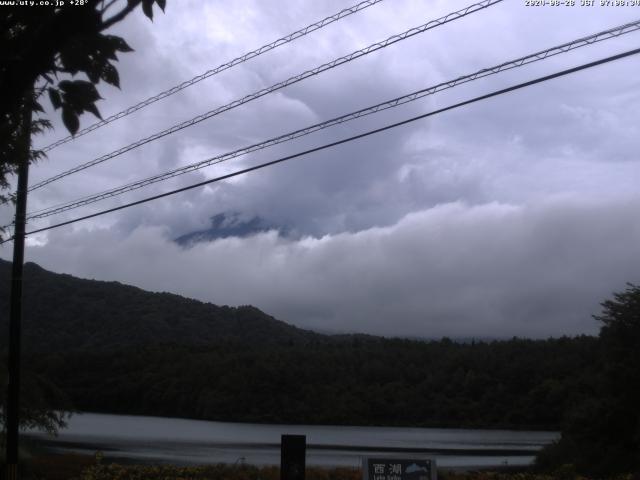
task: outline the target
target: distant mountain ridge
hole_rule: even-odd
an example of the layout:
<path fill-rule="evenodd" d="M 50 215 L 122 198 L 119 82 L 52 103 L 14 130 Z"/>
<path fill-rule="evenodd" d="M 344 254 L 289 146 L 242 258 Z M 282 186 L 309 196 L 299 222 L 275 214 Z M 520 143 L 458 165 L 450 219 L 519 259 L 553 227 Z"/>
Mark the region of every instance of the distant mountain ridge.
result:
<path fill-rule="evenodd" d="M 281 235 L 286 235 L 290 229 L 270 223 L 259 216 L 248 216 L 235 212 L 233 213 L 223 213 L 215 215 L 211 218 L 211 225 L 209 228 L 188 233 L 178 237 L 174 241 L 180 245 L 186 247 L 192 246 L 197 243 L 208 242 L 221 238 L 236 237 L 245 237 L 273 230 L 278 231 Z"/>
<path fill-rule="evenodd" d="M 23 348 L 27 351 L 48 352 L 74 350 L 109 350 L 125 347 L 165 344 L 202 345 L 226 341 L 267 344 L 305 341 L 323 336 L 318 334 L 289 325 L 270 316 L 252 306 L 230 307 L 211 304 L 168 293 L 154 293 L 120 283 L 81 279 L 69 275 L 50 272 L 33 263 L 26 263 L 24 272 L 23 329 Z M 6 338 L 8 332 L 9 294 L 11 263 L 0 259 L 0 336 Z"/>

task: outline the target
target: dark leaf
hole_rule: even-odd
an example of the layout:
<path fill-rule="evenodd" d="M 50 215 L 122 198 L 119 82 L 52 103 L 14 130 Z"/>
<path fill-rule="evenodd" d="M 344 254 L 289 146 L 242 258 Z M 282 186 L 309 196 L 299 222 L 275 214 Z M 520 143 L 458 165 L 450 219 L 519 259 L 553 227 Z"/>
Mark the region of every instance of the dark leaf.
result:
<path fill-rule="evenodd" d="M 47 155 L 41 150 L 30 150 L 30 156 L 29 154 L 30 159 L 30 163 L 40 160 L 47 157 Z"/>
<path fill-rule="evenodd" d="M 78 115 L 70 108 L 66 104 L 62 108 L 62 116 L 63 122 L 65 126 L 72 135 L 75 135 L 79 128 L 79 122 Z"/>
<path fill-rule="evenodd" d="M 52 105 L 56 110 L 60 108 L 62 104 L 62 102 L 59 91 L 57 89 L 53 88 L 49 88 L 48 90 L 49 94 L 50 102 L 51 100 Z"/>
<path fill-rule="evenodd" d="M 104 37 L 110 42 L 117 51 L 124 52 L 130 52 L 134 51 L 127 43 L 123 38 L 111 35 L 105 35 Z"/>
<path fill-rule="evenodd" d="M 97 108 L 94 103 L 90 103 L 92 104 L 85 105 L 84 109 L 92 113 L 98 118 L 101 120 L 102 120 L 101 114 L 99 112 Z"/>
<path fill-rule="evenodd" d="M 117 60 L 116 51 L 116 46 L 107 35 L 97 34 L 96 39 L 96 48 L 91 52 L 96 58 L 105 59 Z"/>
<path fill-rule="evenodd" d="M 103 69 L 101 77 L 105 82 L 120 88 L 120 84 L 118 71 L 114 66 L 110 64 L 106 64 Z"/>
<path fill-rule="evenodd" d="M 117 61 L 118 59 L 116 54 L 116 50 L 113 46 L 109 45 L 105 45 L 101 50 L 101 52 L 102 56 L 108 58 L 106 59 Z"/>
<path fill-rule="evenodd" d="M 165 11 L 166 4 L 166 0 L 156 0 L 156 2 L 163 12 Z"/>
<path fill-rule="evenodd" d="M 85 71 L 86 74 L 90 81 L 94 84 L 98 83 L 100 79 L 101 75 L 101 67 L 95 62 L 91 62 L 88 66 L 88 67 Z"/>
<path fill-rule="evenodd" d="M 40 103 L 34 100 L 32 103 L 32 110 L 38 112 L 44 113 L 45 112 Z"/>
<path fill-rule="evenodd" d="M 64 92 L 65 96 L 64 101 L 75 105 L 81 105 L 95 102 L 101 98 L 96 88 L 93 83 L 81 80 L 70 81 L 67 80 L 59 82 L 60 89 Z"/>
<path fill-rule="evenodd" d="M 60 60 L 65 70 L 74 75 L 80 71 L 86 69 L 88 62 L 88 50 L 86 45 L 79 38 L 66 45 L 60 52 Z"/>
<path fill-rule="evenodd" d="M 79 91 L 84 97 L 88 99 L 92 102 L 102 99 L 102 98 L 94 85 L 88 82 L 78 81 L 81 82 L 81 86 L 79 87 Z"/>
<path fill-rule="evenodd" d="M 37 119 L 32 121 L 31 131 L 32 135 L 34 134 L 38 134 L 44 132 L 45 130 L 49 130 L 53 129 L 52 125 L 49 120 L 45 119 Z"/>
<path fill-rule="evenodd" d="M 73 89 L 73 82 L 68 80 L 64 80 L 60 82 L 59 82 L 58 86 L 63 92 L 68 93 Z"/>
<path fill-rule="evenodd" d="M 115 52 L 116 52 L 115 49 L 114 50 L 110 50 L 106 56 L 110 61 L 118 61 L 118 58 Z"/>
<path fill-rule="evenodd" d="M 155 0 L 142 0 L 142 8 L 145 15 L 151 20 L 153 20 L 153 12 L 152 8 L 154 1 Z"/>

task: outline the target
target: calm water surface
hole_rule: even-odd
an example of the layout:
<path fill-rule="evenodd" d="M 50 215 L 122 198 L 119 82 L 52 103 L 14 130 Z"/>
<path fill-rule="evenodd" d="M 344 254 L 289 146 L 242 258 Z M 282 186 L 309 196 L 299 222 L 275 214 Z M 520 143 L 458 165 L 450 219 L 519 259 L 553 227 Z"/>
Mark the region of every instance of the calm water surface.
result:
<path fill-rule="evenodd" d="M 553 432 L 384 427 L 361 427 L 251 424 L 218 422 L 156 417 L 129 416 L 85 413 L 74 415 L 56 439 L 36 432 L 27 433 L 54 451 L 92 454 L 101 449 L 106 458 L 141 462 L 170 463 L 182 465 L 243 462 L 256 465 L 278 465 L 280 460 L 279 442 L 281 434 L 302 434 L 307 436 L 307 465 L 359 467 L 363 455 L 426 456 L 435 457 L 439 466 L 456 467 L 523 465 L 531 463 L 537 450 L 559 437 Z"/>

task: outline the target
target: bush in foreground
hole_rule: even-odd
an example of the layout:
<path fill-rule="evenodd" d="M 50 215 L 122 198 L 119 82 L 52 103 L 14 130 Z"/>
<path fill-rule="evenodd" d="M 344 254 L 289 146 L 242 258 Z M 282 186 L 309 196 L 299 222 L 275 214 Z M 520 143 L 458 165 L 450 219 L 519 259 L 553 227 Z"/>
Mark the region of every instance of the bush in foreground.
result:
<path fill-rule="evenodd" d="M 263 467 L 222 465 L 187 467 L 165 466 L 129 466 L 112 464 L 110 465 L 95 465 L 85 470 L 76 480 L 226 480 L 279 480 L 279 469 L 275 467 Z M 587 478 L 575 474 L 572 469 L 560 469 L 550 474 L 490 472 L 442 472 L 438 475 L 440 480 L 588 480 Z M 306 480 L 360 480 L 362 476 L 360 469 L 344 468 L 323 469 L 319 468 L 306 468 Z M 632 475 L 613 477 L 611 480 L 633 480 L 637 478 Z"/>
<path fill-rule="evenodd" d="M 94 465 L 85 470 L 76 480 L 206 480 L 279 480 L 280 476 L 279 468 L 273 467 L 238 466 L 221 464 L 217 465 L 189 467 L 165 466 L 130 466 L 114 464 L 108 465 Z M 307 468 L 306 473 L 306 480 L 360 480 L 361 474 L 359 469 L 341 468 L 326 469 L 316 468 Z"/>
<path fill-rule="evenodd" d="M 640 373 L 640 286 L 629 284 L 626 291 L 614 294 L 613 299 L 604 301 L 602 314 L 594 318 L 602 323 L 596 352 L 599 369 L 590 381 L 591 392 L 568 413 L 563 426 L 561 439 L 541 451 L 537 459 L 537 465 L 543 469 L 554 469 L 564 464 L 573 464 L 578 472 L 598 478 L 623 474 L 627 472 L 640 472 Z"/>

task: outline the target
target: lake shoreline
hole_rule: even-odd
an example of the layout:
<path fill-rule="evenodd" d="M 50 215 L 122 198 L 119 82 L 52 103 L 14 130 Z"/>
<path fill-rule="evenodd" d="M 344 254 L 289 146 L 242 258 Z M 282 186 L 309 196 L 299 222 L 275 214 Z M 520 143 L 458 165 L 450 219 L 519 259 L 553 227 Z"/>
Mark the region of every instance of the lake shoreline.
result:
<path fill-rule="evenodd" d="M 402 453 L 424 455 L 463 455 L 486 456 L 518 456 L 535 454 L 539 449 L 478 449 L 434 448 L 428 449 L 418 448 L 381 447 L 333 445 L 319 444 L 306 444 L 307 451 L 322 450 L 330 450 L 350 452 L 362 452 L 398 454 Z M 100 451 L 104 449 L 104 445 L 99 443 L 81 442 L 70 440 L 62 440 L 48 439 L 39 435 L 32 435 L 26 434 L 27 438 L 45 450 L 60 448 L 69 449 L 79 449 Z M 258 450 L 272 450 L 281 448 L 279 443 L 246 443 L 242 444 L 228 443 L 208 443 L 207 447 L 222 449 L 229 449 L 248 448 Z M 106 449 L 115 452 L 120 449 Z M 189 443 L 184 443 L 184 447 L 188 447 Z M 204 444 L 192 444 L 197 447 Z M 134 445 L 138 442 L 130 442 Z"/>
<path fill-rule="evenodd" d="M 490 468 L 530 465 L 541 448 L 558 438 L 556 433 L 533 431 L 430 429 L 399 427 L 348 427 L 319 425 L 284 425 L 244 424 L 190 420 L 172 418 L 127 416 L 81 413 L 70 418 L 68 428 L 61 430 L 58 437 L 53 438 L 37 432 L 30 432 L 26 435 L 48 452 L 89 455 L 102 450 L 106 461 L 171 464 L 188 466 L 221 463 L 228 464 L 241 463 L 266 466 L 279 465 L 281 434 L 305 435 L 307 439 L 307 465 L 321 467 L 359 467 L 364 457 L 373 456 L 431 457 L 436 459 L 440 467 Z"/>
<path fill-rule="evenodd" d="M 169 417 L 150 413 L 132 413 L 109 410 L 93 410 L 89 412 L 70 412 L 71 416 L 85 414 L 112 415 L 122 417 L 138 417 L 165 419 L 170 418 L 178 420 L 211 422 L 218 423 L 230 423 L 261 426 L 266 425 L 298 426 L 300 425 L 333 427 L 338 428 L 348 428 L 352 427 L 361 428 L 371 427 L 376 428 L 404 428 L 427 429 L 468 430 L 525 432 L 533 431 L 548 433 L 557 433 L 562 426 L 545 425 L 509 424 L 471 424 L 465 425 L 446 423 L 447 422 L 423 424 L 388 423 L 383 425 L 370 423 L 319 423 L 312 421 L 297 423 L 288 423 L 284 421 L 273 422 L 266 419 L 262 421 L 258 420 L 246 421 L 239 419 L 218 417 L 214 418 L 206 418 L 174 416 Z"/>

